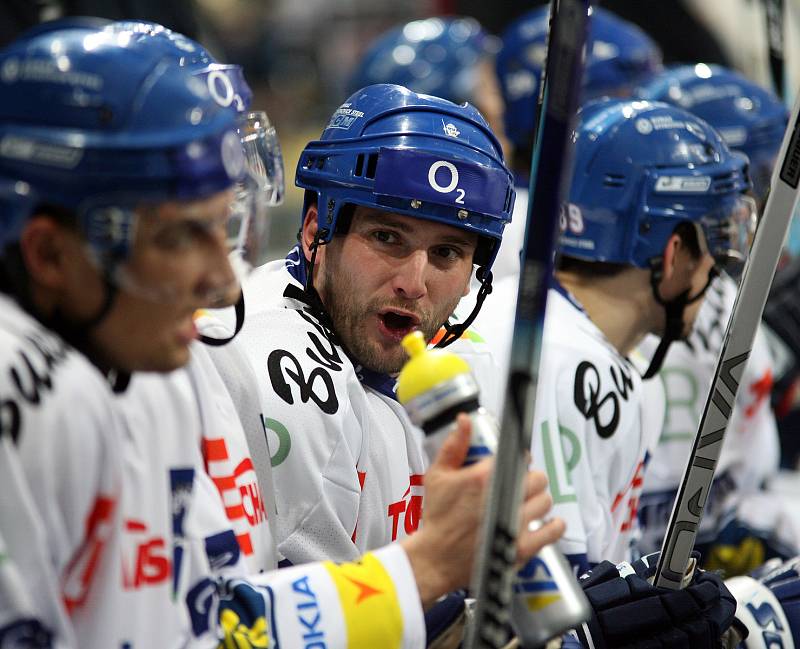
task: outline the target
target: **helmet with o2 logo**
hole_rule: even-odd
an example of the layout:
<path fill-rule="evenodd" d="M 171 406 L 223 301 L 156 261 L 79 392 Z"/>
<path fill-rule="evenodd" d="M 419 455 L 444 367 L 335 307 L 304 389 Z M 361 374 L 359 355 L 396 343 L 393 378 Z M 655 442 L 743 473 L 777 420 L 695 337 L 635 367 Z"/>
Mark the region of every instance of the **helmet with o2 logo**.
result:
<path fill-rule="evenodd" d="M 296 174 L 296 185 L 306 190 L 303 216 L 312 202 L 318 205 L 319 240 L 326 243 L 334 236 L 343 205 L 359 205 L 438 222 L 475 233 L 480 237 L 474 262 L 488 271 L 495 258 L 504 227 L 511 219 L 515 195 L 511 175 L 504 163 L 500 144 L 479 112 L 469 104 L 457 105 L 443 99 L 415 93 L 401 86 L 377 83 L 358 91 L 335 111 L 319 140 L 310 142 L 300 156 Z"/>

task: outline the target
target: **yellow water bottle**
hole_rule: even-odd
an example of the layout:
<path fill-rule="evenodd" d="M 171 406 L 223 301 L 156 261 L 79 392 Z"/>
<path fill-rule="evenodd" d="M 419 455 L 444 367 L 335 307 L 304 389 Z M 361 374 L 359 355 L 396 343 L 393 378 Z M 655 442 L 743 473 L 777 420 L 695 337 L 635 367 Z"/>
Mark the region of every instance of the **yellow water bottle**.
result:
<path fill-rule="evenodd" d="M 422 332 L 416 331 L 405 336 L 401 343 L 411 358 L 398 376 L 397 397 L 406 409 L 412 421 L 439 444 L 452 428 L 457 414 L 463 412 L 469 416 L 472 424 L 470 445 L 465 465 L 496 453 L 499 434 L 498 422 L 479 402 L 479 388 L 468 364 L 454 353 L 441 349 L 428 350 Z M 510 604 L 511 623 L 523 648 L 541 647 L 548 641 L 587 620 L 591 612 L 586 597 L 563 554 L 553 544 L 544 548 L 516 574 Z M 532 530 L 542 524 L 535 520 L 531 525 Z"/>

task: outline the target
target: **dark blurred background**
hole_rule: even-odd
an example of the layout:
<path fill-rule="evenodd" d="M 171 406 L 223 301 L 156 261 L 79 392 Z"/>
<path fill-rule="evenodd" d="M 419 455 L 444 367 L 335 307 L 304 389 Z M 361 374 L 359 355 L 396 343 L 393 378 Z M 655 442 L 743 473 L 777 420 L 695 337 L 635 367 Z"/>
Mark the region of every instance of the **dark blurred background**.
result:
<path fill-rule="evenodd" d="M 65 16 L 98 16 L 111 19 L 138 18 L 155 21 L 200 41 L 221 61 L 241 64 L 254 91 L 254 108 L 266 110 L 276 125 L 283 147 L 287 172 L 287 200 L 275 210 L 271 238 L 271 255 L 282 255 L 294 237 L 299 218 L 301 196 L 292 183 L 294 167 L 304 144 L 318 135 L 331 112 L 346 98 L 346 83 L 353 66 L 370 42 L 387 28 L 415 19 L 444 14 L 470 15 L 478 19 L 488 31 L 500 35 L 508 23 L 542 2 L 515 0 L 488 2 L 484 0 L 0 0 L 0 47 L 37 22 Z M 763 30 L 758 27 L 763 21 L 762 0 L 602 0 L 602 6 L 642 26 L 664 49 L 665 62 L 716 61 L 738 69 L 757 81 L 768 82 Z M 789 59 L 796 60 L 800 0 L 786 0 L 786 34 Z M 795 79 L 797 75 L 790 61 L 789 70 Z"/>

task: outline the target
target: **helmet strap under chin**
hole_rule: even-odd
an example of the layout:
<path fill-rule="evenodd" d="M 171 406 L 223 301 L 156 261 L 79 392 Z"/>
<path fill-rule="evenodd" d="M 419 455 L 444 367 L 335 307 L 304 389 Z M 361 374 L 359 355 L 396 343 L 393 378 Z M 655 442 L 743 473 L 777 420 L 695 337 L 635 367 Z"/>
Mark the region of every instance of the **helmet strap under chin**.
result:
<path fill-rule="evenodd" d="M 204 344 L 215 347 L 222 346 L 229 343 L 236 337 L 243 327 L 245 315 L 245 309 L 244 292 L 242 290 L 234 306 L 235 318 L 235 324 L 233 333 L 229 336 L 221 338 L 210 337 L 202 334 L 198 336 L 199 340 Z"/>
<path fill-rule="evenodd" d="M 666 300 L 660 295 L 659 285 L 663 275 L 663 257 L 658 256 L 650 260 L 650 282 L 654 298 L 665 309 L 665 327 L 658 346 L 654 353 L 650 363 L 642 378 L 647 379 L 651 378 L 658 373 L 662 366 L 668 350 L 672 342 L 683 339 L 684 319 L 684 313 L 686 306 L 702 298 L 718 272 L 715 266 L 710 270 L 706 285 L 695 295 L 690 297 L 690 289 L 688 289 L 671 300 Z"/>
<path fill-rule="evenodd" d="M 442 339 L 434 346 L 437 348 L 443 348 L 458 340 L 471 325 L 477 316 L 486 298 L 492 291 L 492 273 L 488 268 L 481 266 L 476 270 L 476 277 L 479 281 L 481 285 L 476 298 L 476 303 L 468 317 L 462 323 L 452 324 L 447 322 L 443 325 L 446 332 Z"/>

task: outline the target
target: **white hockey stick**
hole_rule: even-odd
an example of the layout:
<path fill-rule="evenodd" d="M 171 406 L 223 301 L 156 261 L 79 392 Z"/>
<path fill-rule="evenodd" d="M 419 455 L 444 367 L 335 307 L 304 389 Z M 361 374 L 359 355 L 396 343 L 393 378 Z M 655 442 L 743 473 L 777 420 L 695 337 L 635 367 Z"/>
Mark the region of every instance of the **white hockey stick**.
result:
<path fill-rule="evenodd" d="M 744 366 L 752 347 L 754 337 L 763 312 L 785 236 L 798 201 L 800 177 L 800 131 L 798 125 L 799 95 L 786 131 L 772 176 L 769 196 L 744 269 L 739 290 L 731 314 L 714 377 L 690 456 L 671 514 L 656 573 L 655 585 L 679 590 L 696 537 L 699 524 L 712 482 L 724 435 L 735 399 Z"/>
<path fill-rule="evenodd" d="M 466 648 L 501 647 L 506 643 L 514 566 L 519 507 L 534 418 L 534 408 L 547 293 L 551 278 L 560 206 L 566 195 L 571 176 L 573 146 L 570 141 L 578 105 L 591 0 L 554 0 L 552 4 L 546 68 L 540 93 L 538 125 L 531 166 L 531 178 L 526 233 L 514 326 L 510 369 L 494 473 L 481 538 L 481 547 L 473 574 L 472 591 L 476 599 L 475 618 L 467 637 Z"/>

